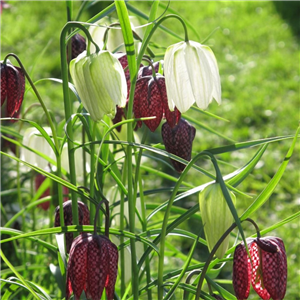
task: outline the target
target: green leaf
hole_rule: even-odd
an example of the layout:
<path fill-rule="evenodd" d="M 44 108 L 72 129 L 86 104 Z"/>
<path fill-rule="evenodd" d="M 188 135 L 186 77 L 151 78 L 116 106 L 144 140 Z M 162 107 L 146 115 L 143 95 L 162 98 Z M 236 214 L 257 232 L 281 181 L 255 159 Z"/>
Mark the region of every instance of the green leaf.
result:
<path fill-rule="evenodd" d="M 269 199 L 280 180 L 292 155 L 295 147 L 299 132 L 300 128 L 300 126 L 297 130 L 292 143 L 288 152 L 278 170 L 272 179 L 271 179 L 266 187 L 256 199 L 241 216 L 241 220 L 244 220 L 257 210 Z"/>

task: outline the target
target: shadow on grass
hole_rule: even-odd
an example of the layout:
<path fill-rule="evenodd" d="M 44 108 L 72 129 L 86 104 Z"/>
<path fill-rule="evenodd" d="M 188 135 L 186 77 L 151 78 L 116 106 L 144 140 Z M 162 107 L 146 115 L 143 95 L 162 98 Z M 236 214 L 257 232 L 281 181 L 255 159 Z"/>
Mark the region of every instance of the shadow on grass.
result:
<path fill-rule="evenodd" d="M 300 2 L 298 1 L 273 1 L 273 3 L 277 11 L 282 18 L 288 23 L 291 28 L 293 33 L 296 37 L 299 43 L 300 39 L 300 22 L 299 18 L 300 12 Z"/>

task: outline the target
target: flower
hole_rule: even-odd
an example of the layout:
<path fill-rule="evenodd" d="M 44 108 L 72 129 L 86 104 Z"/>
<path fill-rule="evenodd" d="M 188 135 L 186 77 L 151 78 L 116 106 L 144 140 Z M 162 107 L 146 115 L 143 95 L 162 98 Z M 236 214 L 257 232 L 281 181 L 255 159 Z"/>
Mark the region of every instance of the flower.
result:
<path fill-rule="evenodd" d="M 49 161 L 45 159 L 45 158 L 41 156 L 42 154 L 50 159 L 55 160 L 55 155 L 52 148 L 47 141 L 41 134 L 39 130 L 34 127 L 30 127 L 24 132 L 23 139 L 23 144 L 26 148 L 21 147 L 21 159 L 33 165 L 46 170 L 49 165 Z M 43 128 L 50 137 L 52 132 L 50 127 L 44 127 Z M 41 153 L 41 155 L 35 153 L 28 149 L 28 148 L 32 149 Z"/>
<path fill-rule="evenodd" d="M 248 257 L 245 245 L 242 243 L 236 247 L 233 262 L 233 286 L 238 300 L 247 299 L 249 295 L 250 283 L 251 282 L 254 289 L 263 300 L 267 300 L 271 298 L 274 300 L 280 300 L 284 299 L 287 281 L 287 261 L 285 249 L 283 241 L 277 237 L 264 237 L 266 238 L 247 239 L 247 244 L 249 249 L 250 257 Z"/>
<path fill-rule="evenodd" d="M 75 59 L 70 62 L 70 72 L 76 89 L 86 110 L 90 113 L 91 118 L 95 121 L 100 121 L 103 117 L 106 114 L 112 118 L 116 115 L 116 106 L 124 107 L 126 103 L 127 87 L 124 72 L 122 66 L 117 58 L 108 51 L 102 51 L 89 55 L 84 51 Z"/>
<path fill-rule="evenodd" d="M 169 107 L 172 111 L 176 105 L 181 113 L 186 112 L 195 101 L 200 109 L 206 109 L 214 97 L 219 104 L 221 104 L 221 93 L 220 78 L 216 59 L 212 51 L 209 47 L 193 41 L 188 41 L 186 42 L 182 42 L 169 46 L 166 51 L 164 59 L 164 71 L 166 79 L 166 83 Z"/>
<path fill-rule="evenodd" d="M 6 114 L 5 112 L 6 117 L 13 117 L 18 116 L 19 111 L 23 100 L 25 88 L 25 78 L 24 74 L 20 68 L 13 66 L 7 59 L 7 63 L 5 64 L 1 62 L 1 106 L 6 102 Z"/>
<path fill-rule="evenodd" d="M 209 251 L 211 252 L 214 247 L 226 230 L 229 228 L 233 221 L 233 217 L 227 203 L 222 191 L 221 187 L 219 183 L 213 183 L 202 190 L 199 194 L 199 202 L 202 221 L 204 227 L 204 231 Z M 228 248 L 229 240 L 229 236 L 227 236 L 216 251 L 216 256 L 221 259 L 224 255 Z M 235 203 L 235 196 L 231 191 L 230 193 L 233 203 Z"/>
<path fill-rule="evenodd" d="M 71 39 L 71 59 L 73 59 L 75 58 L 85 50 L 86 50 L 86 42 L 84 37 L 79 34 L 75 34 Z M 67 53 L 68 55 L 68 51 L 67 49 Z"/>
<path fill-rule="evenodd" d="M 168 152 L 178 156 L 184 159 L 189 161 L 191 159 L 192 143 L 195 137 L 196 129 L 186 121 L 184 119 L 180 119 L 177 125 L 172 128 L 167 122 L 163 124 L 162 129 L 162 137 L 165 147 Z M 177 172 L 181 172 L 185 169 L 185 165 L 175 160 L 171 160 L 172 163 Z"/>
<path fill-rule="evenodd" d="M 77 200 L 78 208 L 79 225 L 90 225 L 90 213 L 88 207 L 82 202 Z M 63 203 L 64 217 L 64 225 L 66 226 L 73 225 L 72 208 L 72 202 L 73 201 L 69 200 Z M 67 253 L 69 253 L 73 240 L 73 234 L 71 231 L 70 233 L 66 233 L 66 247 Z M 60 226 L 60 208 L 58 205 L 55 210 L 55 217 L 54 226 L 56 227 Z"/>
<path fill-rule="evenodd" d="M 35 183 L 35 189 L 36 193 L 38 191 L 40 187 L 46 179 L 47 177 L 42 174 L 38 173 L 37 173 L 34 179 Z M 40 199 L 54 194 L 53 192 L 53 188 L 50 182 L 51 189 L 50 187 L 47 188 L 39 198 Z M 46 202 L 40 204 L 37 206 L 41 208 L 44 210 L 48 210 L 50 206 L 50 201 L 46 201 Z M 64 202 L 68 200 L 67 194 L 68 196 L 69 191 L 67 187 L 64 186 L 62 187 L 64 195 L 67 195 L 63 197 Z"/>
<path fill-rule="evenodd" d="M 172 113 L 169 109 L 166 88 L 165 81 L 165 77 L 158 73 L 153 76 L 151 67 L 141 67 L 138 74 L 138 79 L 136 83 L 135 95 L 134 96 L 133 111 L 136 118 L 147 117 L 155 116 L 157 118 L 143 121 L 145 124 L 152 132 L 156 130 L 164 116 L 172 129 L 178 122 L 181 116 L 180 112 L 175 108 Z M 156 73 L 159 67 L 159 63 L 155 63 L 153 66 Z M 141 121 L 138 121 L 138 126 L 140 127 L 142 123 Z"/>
<path fill-rule="evenodd" d="M 67 269 L 66 300 L 68 300 L 72 292 L 74 292 L 75 300 L 80 299 L 80 296 L 84 289 L 87 299 L 100 300 L 105 287 L 107 298 L 108 300 L 112 300 L 114 297 L 114 288 L 117 276 L 118 262 L 118 248 L 105 236 L 100 235 L 83 233 L 75 238 L 70 251 Z"/>

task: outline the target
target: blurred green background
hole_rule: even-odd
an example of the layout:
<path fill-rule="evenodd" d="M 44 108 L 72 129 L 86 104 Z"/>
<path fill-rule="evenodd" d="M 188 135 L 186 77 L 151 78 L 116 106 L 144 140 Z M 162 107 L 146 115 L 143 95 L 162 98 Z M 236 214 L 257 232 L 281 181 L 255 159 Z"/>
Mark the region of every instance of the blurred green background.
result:
<path fill-rule="evenodd" d="M 189 110 L 188 115 L 225 136 L 227 139 L 211 133 L 203 128 L 198 127 L 193 149 L 194 153 L 207 149 L 229 144 L 229 140 L 240 142 L 276 136 L 293 135 L 299 123 L 299 53 L 300 29 L 299 20 L 300 2 L 276 1 L 250 1 L 246 2 L 214 1 L 171 1 L 169 8 L 180 14 L 193 28 L 189 28 L 190 39 L 200 42 L 211 36 L 204 42 L 211 47 L 217 59 L 220 71 L 222 87 L 222 105 L 218 106 L 215 101 L 209 106 L 208 111 L 230 121 L 226 122 Z M 61 30 L 66 22 L 66 5 L 64 1 L 7 1 L 9 8 L 3 10 L 1 17 L 1 60 L 10 52 L 17 54 L 34 81 L 48 77 L 61 78 L 60 68 L 59 41 Z M 261 230 L 289 216 L 299 210 L 300 201 L 299 184 L 299 143 L 279 185 L 270 199 L 252 218 L 261 224 Z M 270 144 L 262 160 L 253 173 L 239 188 L 246 193 L 256 196 L 261 192 L 275 173 L 289 148 L 291 140 Z M 286 299 L 300 299 L 300 252 L 299 219 L 278 229 L 271 233 L 284 239 L 288 255 L 289 273 Z M 48 81 L 43 81 L 36 85 L 48 108 L 52 111 L 58 123 L 63 117 L 62 85 Z M 152 39 L 152 49 L 160 58 L 167 46 L 180 40 L 160 30 L 155 33 Z M 218 157 L 225 162 L 237 167 L 243 166 L 258 149 L 254 148 L 231 153 Z M 86 21 L 106 5 L 103 0 L 80 16 L 80 21 Z M 151 3 L 144 1 L 130 1 L 131 5 L 147 14 Z M 172 20 L 163 24 L 177 34 L 183 36 L 181 24 Z M 45 121 L 40 108 L 31 110 L 27 117 L 42 123 Z M 32 104 L 37 102 L 33 94 L 29 91 L 25 97 L 23 109 L 27 109 Z M 237 199 L 237 211 L 241 214 L 250 203 L 249 199 Z M 150 136 L 151 142 L 161 142 L 160 131 L 158 130 Z M 230 165 L 224 164 L 221 170 L 225 173 L 233 170 Z M 167 2 L 163 1 L 157 15 L 164 13 Z M 230 265 L 223 273 L 224 278 L 230 278 Z M 74 1 L 74 12 L 80 7 L 82 1 Z M 182 205 L 189 205 L 197 202 L 197 197 L 191 197 L 190 202 Z M 2 171 L 2 190 L 6 188 L 5 183 Z M 249 299 L 257 299 L 252 292 Z M 141 25 L 147 22 L 140 17 Z M 2 201 L 12 201 L 4 196 Z M 200 177 L 199 184 L 203 183 Z"/>

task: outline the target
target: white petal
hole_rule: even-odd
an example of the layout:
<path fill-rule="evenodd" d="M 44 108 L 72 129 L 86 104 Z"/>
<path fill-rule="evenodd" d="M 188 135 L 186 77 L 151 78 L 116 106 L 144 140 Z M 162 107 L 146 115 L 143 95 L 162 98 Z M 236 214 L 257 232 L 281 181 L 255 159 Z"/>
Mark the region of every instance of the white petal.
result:
<path fill-rule="evenodd" d="M 213 96 L 219 105 L 220 103 L 221 105 L 221 87 L 219 71 L 217 63 L 217 61 L 214 54 L 211 49 L 207 46 L 202 46 L 203 52 L 207 58 L 207 60 L 209 64 L 211 72 L 211 74 L 213 82 Z"/>

